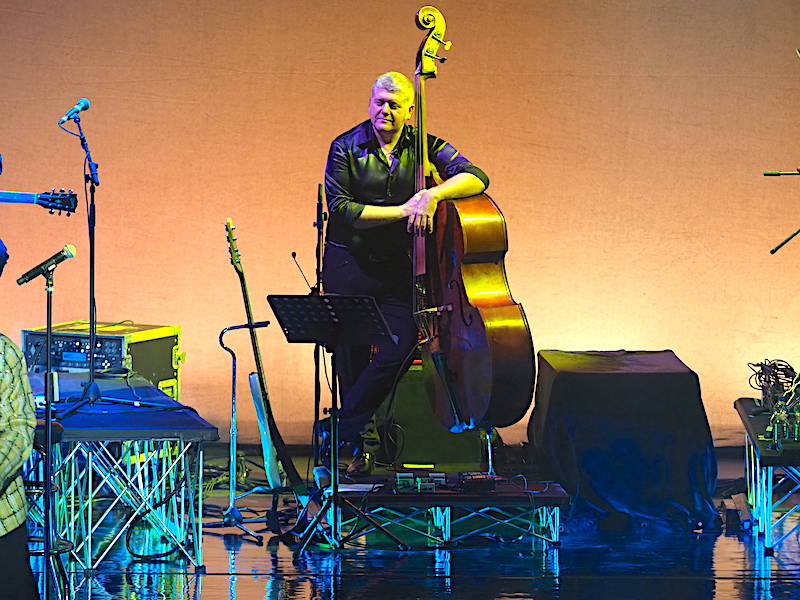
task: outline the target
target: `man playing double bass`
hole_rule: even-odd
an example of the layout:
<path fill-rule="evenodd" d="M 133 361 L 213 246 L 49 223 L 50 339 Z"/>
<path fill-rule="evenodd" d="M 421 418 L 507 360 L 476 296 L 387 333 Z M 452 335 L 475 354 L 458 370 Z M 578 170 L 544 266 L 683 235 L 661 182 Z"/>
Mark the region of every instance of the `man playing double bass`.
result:
<path fill-rule="evenodd" d="M 415 129 L 406 123 L 414 107 L 414 86 L 402 73 L 388 72 L 378 77 L 373 85 L 369 105 L 369 119 L 337 137 L 331 144 L 325 171 L 325 186 L 329 215 L 322 276 L 325 293 L 373 296 L 398 342 L 381 346 L 370 362 L 369 347 L 341 348 L 337 354 L 338 374 L 342 391 L 339 431 L 340 439 L 354 447 L 355 457 L 347 472 L 352 475 L 369 473 L 373 459 L 360 447 L 360 432 L 409 366 L 418 335 L 412 312 L 413 286 L 411 255 L 412 231 L 432 231 L 437 202 L 480 194 L 490 184 L 487 175 L 444 140 L 428 134 L 429 159 L 443 181 L 427 189 L 415 191 Z"/>

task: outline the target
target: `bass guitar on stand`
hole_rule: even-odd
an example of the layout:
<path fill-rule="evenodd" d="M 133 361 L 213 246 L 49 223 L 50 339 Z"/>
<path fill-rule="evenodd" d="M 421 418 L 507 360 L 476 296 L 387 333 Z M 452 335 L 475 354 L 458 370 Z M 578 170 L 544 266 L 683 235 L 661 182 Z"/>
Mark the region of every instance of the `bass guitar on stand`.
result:
<path fill-rule="evenodd" d="M 256 372 L 251 378 L 251 388 L 262 437 L 262 445 L 265 449 L 265 462 L 269 461 L 266 448 L 271 444 L 274 448 L 276 457 L 282 468 L 290 487 L 299 498 L 304 498 L 308 496 L 308 491 L 291 458 L 275 421 L 269 400 L 262 360 L 256 330 L 253 326 L 254 322 L 252 309 L 246 279 L 234 233 L 235 228 L 230 217 L 226 223 L 226 230 L 231 263 L 236 271 L 240 283 L 246 314 L 249 333 L 256 366 Z M 269 465 L 265 465 L 266 471 L 270 471 Z M 265 441 L 265 435 L 270 436 Z"/>

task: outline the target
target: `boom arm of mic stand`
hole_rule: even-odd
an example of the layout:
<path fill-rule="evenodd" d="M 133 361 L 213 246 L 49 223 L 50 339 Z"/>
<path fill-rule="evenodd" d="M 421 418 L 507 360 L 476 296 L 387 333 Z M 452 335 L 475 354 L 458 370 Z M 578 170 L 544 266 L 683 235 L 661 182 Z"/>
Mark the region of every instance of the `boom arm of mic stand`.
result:
<path fill-rule="evenodd" d="M 781 176 L 800 175 L 800 167 L 794 171 L 771 171 L 763 172 L 763 176 Z"/>
<path fill-rule="evenodd" d="M 800 168 L 798 168 L 794 171 L 771 171 L 763 172 L 763 176 L 781 176 L 800 175 Z M 770 254 L 774 254 L 795 237 L 800 233 L 800 229 L 799 229 L 793 233 L 779 244 L 770 250 Z"/>
<path fill-rule="evenodd" d="M 793 233 L 779 244 L 770 250 L 770 254 L 774 254 L 790 241 L 800 233 L 800 229 L 799 229 Z"/>

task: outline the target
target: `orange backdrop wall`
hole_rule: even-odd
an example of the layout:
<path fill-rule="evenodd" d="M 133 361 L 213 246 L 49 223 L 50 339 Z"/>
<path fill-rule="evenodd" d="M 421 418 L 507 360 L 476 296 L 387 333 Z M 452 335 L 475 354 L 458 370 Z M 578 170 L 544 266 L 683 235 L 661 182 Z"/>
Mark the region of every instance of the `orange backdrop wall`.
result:
<path fill-rule="evenodd" d="M 800 178 L 763 178 L 762 170 L 797 168 L 799 86 L 800 4 L 790 0 L 482 2 L 439 1 L 453 46 L 438 79 L 429 84 L 430 131 L 451 141 L 492 177 L 491 192 L 506 213 L 511 247 L 506 263 L 514 296 L 527 309 L 537 349 L 672 349 L 700 375 L 706 409 L 717 439 L 738 439 L 733 399 L 750 393 L 747 362 L 775 357 L 800 362 L 796 268 L 800 261 L 800 240 L 771 257 L 767 250 L 800 226 Z M 5 164 L 0 189 L 26 191 L 82 186 L 82 153 L 77 140 L 56 128 L 56 120 L 81 96 L 93 103 L 82 119 L 102 179 L 97 195 L 97 307 L 100 320 L 182 325 L 186 358 L 182 399 L 226 434 L 229 409 L 229 359 L 215 341 L 221 328 L 245 320 L 238 281 L 229 262 L 223 223 L 233 217 L 258 319 L 273 319 L 264 299 L 268 293 L 302 293 L 307 290 L 289 255 L 294 250 L 309 277 L 313 273 L 315 200 L 330 139 L 365 118 L 371 80 L 385 70 L 411 71 L 421 36 L 412 19 L 420 4 L 403 0 L 391 4 L 338 0 L 322 2 L 173 0 L 164 2 L 0 0 L 0 148 Z M 77 216 L 57 218 L 34 206 L 0 204 L 0 233 L 13 257 L 0 286 L 0 329 L 19 342 L 19 330 L 45 323 L 43 281 L 17 287 L 15 277 L 70 242 L 78 247 L 78 257 L 58 268 L 55 297 L 55 322 L 87 317 L 88 240 L 83 202 Z M 274 410 L 287 442 L 308 442 L 313 394 L 311 347 L 287 344 L 274 325 L 261 338 Z M 256 441 L 255 411 L 243 401 L 240 429 L 244 441 Z M 229 334 L 247 372 L 252 365 L 246 333 Z M 510 443 L 525 439 L 526 419 L 503 433 Z"/>

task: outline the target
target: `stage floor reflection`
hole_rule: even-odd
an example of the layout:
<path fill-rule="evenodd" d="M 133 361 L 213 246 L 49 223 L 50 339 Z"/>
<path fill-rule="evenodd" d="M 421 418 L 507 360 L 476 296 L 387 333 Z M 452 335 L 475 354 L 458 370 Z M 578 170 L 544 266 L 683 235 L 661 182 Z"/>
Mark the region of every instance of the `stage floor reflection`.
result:
<path fill-rule="evenodd" d="M 266 533 L 264 545 L 257 545 L 226 529 L 207 530 L 204 536 L 205 574 L 197 574 L 184 563 L 171 561 L 143 561 L 133 556 L 123 543 L 117 543 L 94 578 L 84 581 L 74 598 L 112 600 L 256 600 L 400 600 L 433 598 L 464 599 L 679 599 L 800 599 L 800 541 L 797 531 L 785 539 L 773 557 L 767 557 L 747 533 L 733 535 L 723 532 L 695 534 L 660 531 L 651 527 L 628 532 L 606 532 L 567 521 L 558 548 L 541 541 L 507 541 L 486 537 L 452 549 L 421 549 L 406 551 L 354 548 L 341 551 L 310 550 L 295 558 L 291 548 Z M 269 498 L 250 496 L 246 505 L 267 508 Z M 217 491 L 207 501 L 224 509 L 227 498 Z M 799 515 L 792 515 L 783 523 L 787 531 L 798 524 Z"/>
<path fill-rule="evenodd" d="M 277 541 L 261 546 L 243 541 L 237 534 L 206 534 L 204 541 L 206 574 L 187 573 L 183 562 L 140 562 L 122 548 L 107 559 L 96 577 L 85 581 L 75 598 L 159 600 L 183 599 L 226 600 L 246 599 L 295 600 L 451 598 L 500 599 L 602 598 L 761 599 L 800 598 L 800 547 L 797 536 L 788 537 L 773 558 L 765 557 L 747 536 L 681 534 L 651 531 L 624 533 L 564 532 L 560 549 L 521 541 L 505 544 L 488 538 L 485 545 L 443 550 L 394 551 L 369 549 L 351 549 L 335 552 L 312 550 L 295 559 L 290 548 Z"/>

